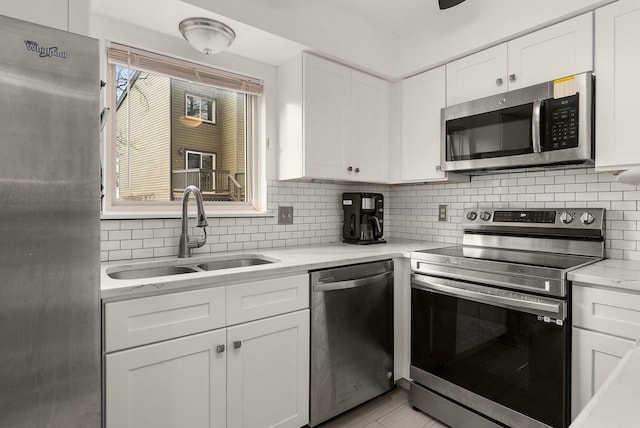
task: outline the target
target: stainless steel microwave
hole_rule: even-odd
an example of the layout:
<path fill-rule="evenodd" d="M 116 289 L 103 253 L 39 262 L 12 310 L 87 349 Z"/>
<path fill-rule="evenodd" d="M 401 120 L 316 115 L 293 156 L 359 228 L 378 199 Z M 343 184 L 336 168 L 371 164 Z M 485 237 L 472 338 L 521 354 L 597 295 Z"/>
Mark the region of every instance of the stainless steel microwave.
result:
<path fill-rule="evenodd" d="M 591 72 L 564 78 L 505 93 L 447 107 L 442 110 L 442 134 L 441 167 L 443 171 L 469 172 L 500 169 L 567 164 L 590 166 L 594 164 L 593 122 L 594 116 L 594 78 Z"/>

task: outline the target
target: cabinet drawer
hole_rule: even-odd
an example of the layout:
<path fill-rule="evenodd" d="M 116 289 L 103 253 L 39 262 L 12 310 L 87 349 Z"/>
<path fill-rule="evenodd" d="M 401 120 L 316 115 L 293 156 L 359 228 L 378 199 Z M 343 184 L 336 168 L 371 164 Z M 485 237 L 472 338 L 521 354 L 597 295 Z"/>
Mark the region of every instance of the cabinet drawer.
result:
<path fill-rule="evenodd" d="M 207 289 L 175 293 L 105 304 L 105 351 L 109 352 L 214 329 L 225 326 L 225 286 Z"/>
<path fill-rule="evenodd" d="M 309 307 L 309 279 L 308 274 L 265 280 L 229 286 L 227 288 L 227 325 L 231 325 L 285 313 Z"/>
<path fill-rule="evenodd" d="M 596 288 L 574 284 L 573 291 L 573 325 L 579 327 L 602 332 L 633 340 L 640 338 L 640 295 Z"/>

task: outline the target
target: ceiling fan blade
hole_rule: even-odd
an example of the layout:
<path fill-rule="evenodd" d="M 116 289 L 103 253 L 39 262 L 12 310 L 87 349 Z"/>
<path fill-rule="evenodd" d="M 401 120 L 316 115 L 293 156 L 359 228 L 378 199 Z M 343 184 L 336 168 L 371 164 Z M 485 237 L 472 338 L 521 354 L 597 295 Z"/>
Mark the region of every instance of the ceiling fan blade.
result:
<path fill-rule="evenodd" d="M 441 10 L 450 8 L 451 7 L 455 6 L 463 2 L 465 0 L 438 0 L 439 2 L 439 7 Z"/>

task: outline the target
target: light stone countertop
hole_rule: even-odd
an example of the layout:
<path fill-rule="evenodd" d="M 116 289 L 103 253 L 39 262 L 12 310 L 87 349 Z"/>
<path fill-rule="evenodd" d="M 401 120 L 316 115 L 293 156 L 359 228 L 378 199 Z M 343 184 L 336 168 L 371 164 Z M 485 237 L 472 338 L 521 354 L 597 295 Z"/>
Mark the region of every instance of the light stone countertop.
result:
<path fill-rule="evenodd" d="M 568 279 L 574 282 L 578 282 L 619 289 L 622 291 L 635 291 L 640 292 L 640 261 L 623 260 L 613 259 L 607 259 L 567 273 Z"/>
<path fill-rule="evenodd" d="M 314 270 L 400 257 L 410 257 L 411 251 L 444 247 L 456 245 L 427 241 L 389 239 L 387 243 L 368 245 L 357 245 L 341 243 L 273 249 L 259 249 L 251 251 L 205 254 L 183 259 L 168 257 L 130 261 L 102 262 L 100 275 L 101 285 L 101 297 L 104 302 L 129 299 L 171 292 L 221 286 L 264 279 L 302 274 Z M 251 255 L 259 255 L 279 260 L 273 263 L 251 266 L 141 279 L 111 279 L 106 272 L 114 269 L 134 267 L 139 268 L 155 267 L 168 264 L 186 266 L 242 254 Z"/>

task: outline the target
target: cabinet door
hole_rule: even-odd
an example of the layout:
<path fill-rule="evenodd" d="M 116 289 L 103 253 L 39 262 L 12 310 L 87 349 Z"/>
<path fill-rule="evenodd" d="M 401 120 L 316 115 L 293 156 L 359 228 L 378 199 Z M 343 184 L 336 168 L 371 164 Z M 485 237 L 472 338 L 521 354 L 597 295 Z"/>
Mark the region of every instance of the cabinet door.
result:
<path fill-rule="evenodd" d="M 351 180 L 365 181 L 386 182 L 388 178 L 387 156 L 389 131 L 389 83 L 381 79 L 353 70 L 352 75 L 352 104 L 354 119 L 353 127 L 354 137 L 351 143 L 347 158 L 347 164 L 353 164 L 354 171 L 349 172 Z M 354 172 L 357 167 L 358 172 Z"/>
<path fill-rule="evenodd" d="M 350 132 L 351 122 L 351 70 L 339 64 L 310 55 L 304 55 L 303 62 L 304 75 L 303 80 L 303 123 L 304 143 L 303 156 L 305 168 L 304 175 L 310 177 L 332 179 L 348 179 L 346 160 L 346 149 L 348 144 L 352 144 Z"/>
<path fill-rule="evenodd" d="M 622 339 L 617 337 L 573 327 L 572 332 L 572 404 L 571 411 L 573 420 L 585 406 L 591 397 L 595 394 L 615 368 L 627 351 L 633 348 L 635 344 L 633 341 Z"/>
<path fill-rule="evenodd" d="M 517 89 L 592 70 L 593 66 L 593 17 L 591 12 L 577 17 L 543 29 L 508 42 L 508 86 L 509 90 Z"/>
<path fill-rule="evenodd" d="M 217 346 L 226 344 L 226 331 L 223 329 L 181 338 L 110 354 L 106 356 L 106 428 L 226 428 L 226 352 L 217 352 Z"/>
<path fill-rule="evenodd" d="M 596 86 L 596 170 L 627 169 L 632 166 L 640 164 L 640 146 L 637 142 L 638 129 L 637 125 L 640 114 L 640 88 L 637 77 L 640 66 L 640 55 L 638 55 L 638 42 L 640 38 L 640 0 L 622 0 L 596 10 L 595 62 Z"/>
<path fill-rule="evenodd" d="M 279 427 L 298 428 L 308 423 L 309 377 L 309 310 L 304 310 L 289 314 L 248 323 L 229 328 L 227 338 L 229 351 L 227 364 L 228 420 L 228 427 L 247 428 Z"/>
<path fill-rule="evenodd" d="M 445 173 L 438 170 L 441 158 L 441 110 L 445 105 L 445 66 L 437 68 L 403 80 L 402 85 L 402 134 L 401 181 L 412 181 L 441 180 L 445 179 Z"/>
<path fill-rule="evenodd" d="M 501 93 L 507 91 L 507 44 L 505 43 L 446 64 L 447 92 L 447 105 L 452 105 L 467 101 Z"/>

